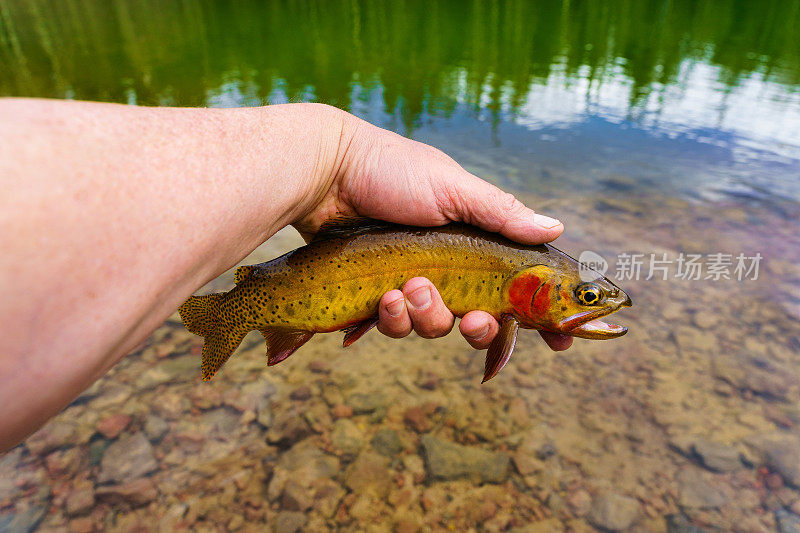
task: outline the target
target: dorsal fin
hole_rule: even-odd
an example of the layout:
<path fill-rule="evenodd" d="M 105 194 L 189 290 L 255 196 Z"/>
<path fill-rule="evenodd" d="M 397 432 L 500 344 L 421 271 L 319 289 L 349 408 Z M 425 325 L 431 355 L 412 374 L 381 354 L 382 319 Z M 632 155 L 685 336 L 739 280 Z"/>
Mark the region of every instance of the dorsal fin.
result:
<path fill-rule="evenodd" d="M 244 279 L 251 274 L 256 267 L 256 265 L 245 265 L 240 267 L 236 269 L 234 276 L 234 283 L 238 284 Z"/>
<path fill-rule="evenodd" d="M 397 225 L 387 222 L 369 218 L 353 216 L 347 216 L 341 215 L 330 219 L 323 223 L 315 234 L 311 242 L 323 241 L 332 239 L 357 235 L 372 231 L 397 227 Z"/>

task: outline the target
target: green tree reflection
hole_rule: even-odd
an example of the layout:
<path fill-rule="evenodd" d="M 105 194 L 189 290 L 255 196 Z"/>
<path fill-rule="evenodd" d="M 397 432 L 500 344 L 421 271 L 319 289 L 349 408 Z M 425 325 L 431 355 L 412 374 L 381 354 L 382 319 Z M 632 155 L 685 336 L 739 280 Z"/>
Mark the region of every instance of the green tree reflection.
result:
<path fill-rule="evenodd" d="M 536 2 L 522 0 L 465 2 L 458 0 L 431 2 L 408 0 L 279 1 L 147 0 L 0 0 L 0 94 L 84 99 L 157 105 L 253 105 L 269 101 L 279 92 L 291 101 L 315 100 L 347 108 L 353 104 L 354 84 L 362 89 L 361 96 L 380 86 L 385 110 L 402 121 L 402 129 L 409 133 L 424 114 L 448 115 L 459 101 L 496 119 L 501 112 L 513 113 L 525 104 L 531 84 L 543 84 L 557 75 L 566 83 L 588 80 L 588 91 L 596 90 L 609 79 L 623 77 L 629 82 L 628 108 L 634 113 L 648 97 L 671 86 L 680 87 L 686 69 L 700 61 L 720 66 L 721 82 L 731 89 L 744 78 L 756 74 L 795 90 L 800 82 L 800 0 L 757 2 L 730 0 L 639 0 Z"/>

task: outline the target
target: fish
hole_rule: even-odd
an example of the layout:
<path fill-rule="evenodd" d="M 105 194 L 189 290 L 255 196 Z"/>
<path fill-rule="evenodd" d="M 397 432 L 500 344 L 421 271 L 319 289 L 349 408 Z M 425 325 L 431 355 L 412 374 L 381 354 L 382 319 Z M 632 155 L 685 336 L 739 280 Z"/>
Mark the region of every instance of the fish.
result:
<path fill-rule="evenodd" d="M 487 350 L 483 382 L 493 378 L 506 364 L 513 353 L 519 329 L 535 329 L 590 339 L 611 339 L 624 335 L 628 328 L 599 320 L 606 316 L 632 304 L 630 297 L 617 285 L 550 244 L 522 245 L 497 234 L 459 222 L 436 227 L 414 227 L 355 217 L 338 217 L 324 223 L 310 243 L 263 264 L 240 266 L 235 272 L 235 287 L 227 292 L 190 297 L 178 310 L 187 330 L 204 338 L 201 366 L 202 379 L 209 382 L 250 331 L 259 330 L 267 344 L 267 365 L 272 366 L 285 360 L 317 333 L 344 331 L 343 347 L 349 347 L 378 323 L 378 306 L 383 294 L 418 276 L 426 277 L 436 286 L 446 306 L 458 318 L 473 310 L 484 310 L 500 322 L 500 331 Z"/>

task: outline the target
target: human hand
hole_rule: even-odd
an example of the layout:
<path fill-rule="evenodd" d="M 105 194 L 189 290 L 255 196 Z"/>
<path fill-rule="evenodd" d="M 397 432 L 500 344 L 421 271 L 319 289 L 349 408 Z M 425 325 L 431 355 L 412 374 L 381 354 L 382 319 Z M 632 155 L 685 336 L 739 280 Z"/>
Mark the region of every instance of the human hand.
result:
<path fill-rule="evenodd" d="M 377 127 L 344 113 L 338 153 L 328 159 L 334 163 L 329 176 L 297 216 L 294 225 L 308 240 L 324 221 L 338 215 L 359 215 L 402 224 L 421 226 L 437 226 L 453 221 L 465 222 L 505 236 L 522 244 L 538 244 L 554 240 L 564 229 L 559 221 L 532 211 L 513 196 L 469 173 L 440 150 Z M 388 291 L 380 301 L 378 330 L 391 337 L 404 337 L 413 330 L 424 338 L 444 337 L 452 328 L 455 319 L 431 282 L 423 277 L 407 281 L 402 290 Z M 471 311 L 462 318 L 459 328 L 466 340 L 477 349 L 486 349 L 499 331 L 498 321 L 485 311 Z M 543 338 L 553 350 L 566 350 L 572 343 L 572 337 L 540 331 Z"/>

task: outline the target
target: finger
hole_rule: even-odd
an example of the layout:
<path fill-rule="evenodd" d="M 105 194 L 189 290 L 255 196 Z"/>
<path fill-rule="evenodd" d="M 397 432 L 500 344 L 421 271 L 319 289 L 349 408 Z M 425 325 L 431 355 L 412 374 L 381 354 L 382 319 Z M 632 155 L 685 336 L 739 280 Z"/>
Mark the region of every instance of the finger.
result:
<path fill-rule="evenodd" d="M 567 349 L 572 345 L 573 337 L 568 335 L 544 331 L 539 331 L 540 335 L 553 351 L 562 351 Z"/>
<path fill-rule="evenodd" d="M 445 305 L 439 293 L 430 281 L 425 278 L 419 277 L 408 281 L 403 288 L 406 301 L 406 305 L 415 333 L 424 338 L 433 338 L 445 336 L 450 332 L 454 323 L 454 316 Z"/>
<path fill-rule="evenodd" d="M 443 197 L 444 205 L 439 205 L 442 212 L 449 218 L 469 223 L 490 231 L 500 233 L 513 240 L 525 244 L 538 244 L 554 240 L 563 232 L 564 226 L 559 220 L 535 212 L 526 206 L 512 195 L 466 172 L 460 178 L 447 186 L 447 192 Z"/>
<path fill-rule="evenodd" d="M 482 311 L 471 311 L 462 318 L 459 325 L 460 332 L 472 347 L 478 349 L 486 349 L 495 337 L 499 331 L 499 324 L 489 313 Z"/>
<path fill-rule="evenodd" d="M 412 330 L 412 324 L 406 307 L 405 296 L 401 291 L 395 289 L 384 294 L 379 304 L 379 320 L 377 328 L 383 334 L 393 338 L 401 338 L 407 336 Z"/>

